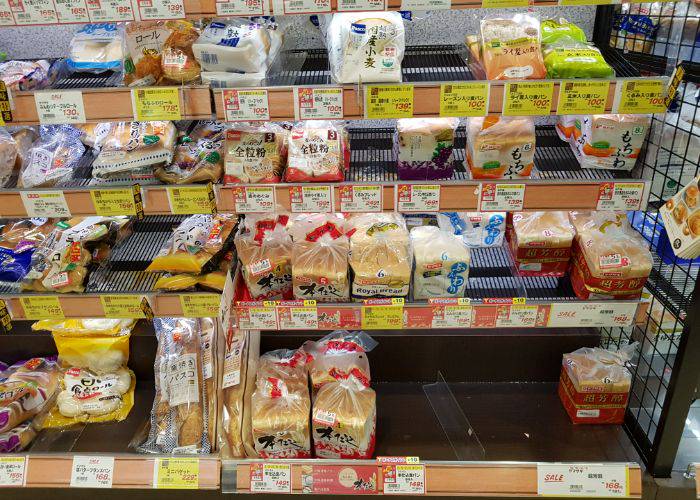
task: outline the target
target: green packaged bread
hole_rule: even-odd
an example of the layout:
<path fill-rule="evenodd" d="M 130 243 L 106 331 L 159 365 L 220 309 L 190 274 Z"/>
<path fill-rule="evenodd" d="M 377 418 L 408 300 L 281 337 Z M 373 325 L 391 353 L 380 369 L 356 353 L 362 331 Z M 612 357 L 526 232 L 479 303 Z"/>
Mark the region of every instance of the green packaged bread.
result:
<path fill-rule="evenodd" d="M 544 61 L 547 73 L 547 78 L 560 78 L 564 79 L 573 78 L 611 78 L 615 76 L 614 70 L 605 60 L 599 50 L 594 46 L 581 43 L 569 43 L 548 45 L 544 50 Z"/>
<path fill-rule="evenodd" d="M 541 23 L 541 42 L 543 46 L 555 43 L 563 39 L 569 39 L 581 43 L 586 43 L 587 39 L 583 30 L 578 26 L 567 21 L 566 19 L 561 18 L 559 19 L 548 19 Z"/>

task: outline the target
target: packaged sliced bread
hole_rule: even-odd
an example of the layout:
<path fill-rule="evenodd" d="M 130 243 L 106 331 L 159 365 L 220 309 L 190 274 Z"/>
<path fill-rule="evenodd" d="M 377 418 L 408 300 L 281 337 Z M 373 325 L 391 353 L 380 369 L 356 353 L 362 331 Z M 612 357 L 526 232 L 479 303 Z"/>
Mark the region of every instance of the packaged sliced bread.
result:
<path fill-rule="evenodd" d="M 397 120 L 397 138 L 395 145 L 398 160 L 397 171 L 400 180 L 424 180 L 447 179 L 453 176 L 455 165 L 453 150 L 455 131 L 460 121 L 456 118 L 412 118 Z"/>
<path fill-rule="evenodd" d="M 424 300 L 436 298 L 463 297 L 467 283 L 470 263 L 470 254 L 469 249 L 459 237 L 434 226 L 424 226 L 411 229 L 410 233 L 415 263 L 415 268 L 413 276 L 413 297 L 418 300 Z"/>
<path fill-rule="evenodd" d="M 535 128 L 533 119 L 528 117 L 508 117 L 488 116 L 484 118 L 469 118 L 466 127 L 467 136 L 466 155 L 472 178 L 477 179 L 506 179 L 529 178 L 534 165 L 535 143 Z"/>
<path fill-rule="evenodd" d="M 513 256 L 518 273 L 522 276 L 563 276 L 567 270 L 571 254 L 572 242 L 575 234 L 574 229 L 569 220 L 567 212 L 549 211 L 547 212 L 515 212 L 512 217 L 512 224 L 507 233 L 510 250 Z"/>
<path fill-rule="evenodd" d="M 509 18 L 501 17 L 481 20 L 481 50 L 483 66 L 488 80 L 524 79 L 543 79 L 546 75 L 546 71 L 543 61 L 540 45 L 540 23 L 536 18 L 528 14 L 517 14 Z"/>

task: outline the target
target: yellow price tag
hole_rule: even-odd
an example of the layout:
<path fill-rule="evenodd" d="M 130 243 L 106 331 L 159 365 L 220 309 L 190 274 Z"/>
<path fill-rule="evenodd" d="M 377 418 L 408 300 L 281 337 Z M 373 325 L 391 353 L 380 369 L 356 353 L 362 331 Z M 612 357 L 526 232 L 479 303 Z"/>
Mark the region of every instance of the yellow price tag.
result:
<path fill-rule="evenodd" d="M 153 487 L 159 489 L 197 489 L 199 486 L 199 458 L 156 458 L 154 465 Z"/>
<path fill-rule="evenodd" d="M 217 317 L 220 311 L 221 303 L 221 295 L 217 294 L 212 294 L 203 293 L 199 294 L 181 294 L 180 299 L 182 310 L 182 315 L 186 317 Z"/>
<path fill-rule="evenodd" d="M 403 314 L 404 310 L 403 303 L 396 305 L 378 305 L 368 306 L 366 305 L 361 308 L 361 327 L 365 329 L 399 329 L 403 328 Z"/>
<path fill-rule="evenodd" d="M 101 295 L 100 300 L 102 304 L 103 311 L 105 318 L 146 318 L 146 314 L 142 305 L 143 296 L 137 295 L 123 295 Z"/>
<path fill-rule="evenodd" d="M 530 4 L 529 0 L 482 0 L 482 8 L 519 8 L 528 7 Z"/>
<path fill-rule="evenodd" d="M 449 117 L 457 117 L 486 116 L 488 113 L 489 95 L 489 86 L 488 82 L 441 84 L 440 93 L 440 116 Z"/>
<path fill-rule="evenodd" d="M 11 315 L 4 299 L 0 299 L 0 324 L 6 333 L 9 333 L 12 329 Z"/>
<path fill-rule="evenodd" d="M 504 85 L 503 108 L 502 112 L 504 116 L 526 116 L 549 115 L 551 110 L 554 88 L 554 82 L 531 81 L 533 82 L 522 81 L 518 82 L 508 82 Z"/>
<path fill-rule="evenodd" d="M 522 297 L 516 297 L 512 299 L 512 304 L 517 305 L 522 305 L 526 304 L 526 298 Z"/>
<path fill-rule="evenodd" d="M 136 215 L 137 212 L 134 195 L 134 191 L 130 188 L 108 189 L 94 190 L 90 191 L 96 216 L 97 215 L 104 216 Z"/>
<path fill-rule="evenodd" d="M 365 118 L 370 119 L 409 118 L 413 117 L 414 105 L 414 85 L 366 85 L 364 89 L 365 97 Z"/>
<path fill-rule="evenodd" d="M 216 211 L 216 200 L 210 198 L 210 191 L 213 195 L 213 191 L 206 185 L 200 186 L 175 186 L 167 187 L 167 192 L 172 214 L 210 214 Z"/>
<path fill-rule="evenodd" d="M 621 80 L 617 82 L 614 113 L 623 114 L 637 114 L 664 113 L 667 109 L 665 104 L 666 90 L 666 86 L 664 81 L 660 79 L 639 79 L 637 80 Z"/>
<path fill-rule="evenodd" d="M 610 81 L 603 81 L 593 80 L 589 81 L 583 80 L 565 80 L 560 83 L 557 110 L 557 114 L 561 115 L 592 114 L 604 114 L 610 85 Z"/>
<path fill-rule="evenodd" d="M 20 302 L 24 311 L 24 318 L 29 320 L 52 319 L 64 319 L 65 317 L 59 298 L 54 296 L 37 296 L 35 297 L 21 297 Z"/>
<path fill-rule="evenodd" d="M 180 107 L 179 87 L 161 87 L 159 88 L 136 88 L 131 90 L 134 115 L 135 121 L 176 121 L 182 119 Z"/>
<path fill-rule="evenodd" d="M 4 125 L 8 122 L 12 122 L 12 112 L 10 102 L 10 95 L 8 90 L 4 81 L 0 81 L 0 125 Z"/>

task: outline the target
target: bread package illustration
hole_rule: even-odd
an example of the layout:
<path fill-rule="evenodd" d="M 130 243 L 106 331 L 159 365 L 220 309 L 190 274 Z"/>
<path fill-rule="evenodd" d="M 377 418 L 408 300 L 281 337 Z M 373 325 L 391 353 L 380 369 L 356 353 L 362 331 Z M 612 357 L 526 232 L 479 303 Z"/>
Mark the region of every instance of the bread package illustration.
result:
<path fill-rule="evenodd" d="M 517 14 L 509 18 L 501 18 L 485 19 L 481 21 L 481 51 L 483 66 L 488 80 L 524 79 L 545 79 L 546 71 L 540 46 L 540 23 L 535 17 L 525 14 Z"/>
<path fill-rule="evenodd" d="M 441 229 L 460 237 L 467 247 L 471 248 L 492 247 L 501 247 L 505 234 L 506 216 L 506 212 L 442 212 L 437 215 L 438 224 Z"/>
<path fill-rule="evenodd" d="M 659 209 L 674 252 L 679 258 L 692 259 L 700 256 L 700 176 L 698 176 L 670 199 Z"/>
<path fill-rule="evenodd" d="M 473 179 L 499 179 L 504 178 L 513 179 L 529 177 L 534 166 L 535 144 L 535 128 L 533 119 L 526 117 L 508 117 L 488 116 L 484 118 L 468 118 L 466 127 L 467 139 L 466 151 L 467 161 Z"/>
<path fill-rule="evenodd" d="M 510 251 L 513 256 L 518 273 L 522 276 L 563 276 L 567 270 L 571 254 L 571 247 L 575 232 L 566 212 L 551 211 L 547 212 L 517 212 L 512 215 L 512 225 L 507 232 L 507 236 Z"/>
<path fill-rule="evenodd" d="M 410 234 L 415 264 L 415 268 L 413 276 L 413 297 L 418 300 L 424 300 L 436 298 L 463 297 L 467 283 L 470 263 L 470 250 L 459 237 L 433 226 L 412 227 Z"/>
<path fill-rule="evenodd" d="M 248 123 L 235 123 L 226 131 L 225 152 L 225 169 L 224 184 L 251 183 L 276 183 L 281 181 L 283 170 L 286 164 L 288 131 L 274 123 L 264 123 L 260 124 Z"/>
<path fill-rule="evenodd" d="M 397 120 L 397 137 L 394 142 L 398 161 L 397 169 L 399 180 L 424 180 L 447 179 L 452 177 L 455 166 L 455 161 L 453 153 L 454 136 L 459 122 L 457 118 L 412 118 Z"/>

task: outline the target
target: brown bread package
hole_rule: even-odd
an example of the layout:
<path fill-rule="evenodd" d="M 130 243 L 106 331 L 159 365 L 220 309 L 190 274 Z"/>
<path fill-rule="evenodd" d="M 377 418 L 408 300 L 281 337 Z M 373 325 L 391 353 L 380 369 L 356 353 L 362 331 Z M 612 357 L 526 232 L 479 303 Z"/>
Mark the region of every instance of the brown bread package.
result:
<path fill-rule="evenodd" d="M 220 345 L 219 370 L 220 403 L 219 436 L 219 450 L 223 458 L 241 458 L 246 456 L 243 441 L 244 398 L 247 379 L 249 343 L 248 332 L 230 329 Z"/>
<path fill-rule="evenodd" d="M 252 396 L 256 387 L 255 383 L 258 365 L 260 360 L 260 331 L 248 332 L 248 353 L 247 372 L 245 378 L 245 385 L 243 405 L 242 431 L 243 445 L 246 457 L 253 458 L 257 458 L 258 456 L 253 438 L 252 427 Z"/>

